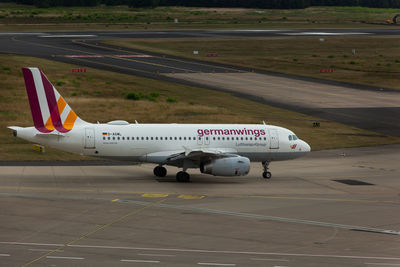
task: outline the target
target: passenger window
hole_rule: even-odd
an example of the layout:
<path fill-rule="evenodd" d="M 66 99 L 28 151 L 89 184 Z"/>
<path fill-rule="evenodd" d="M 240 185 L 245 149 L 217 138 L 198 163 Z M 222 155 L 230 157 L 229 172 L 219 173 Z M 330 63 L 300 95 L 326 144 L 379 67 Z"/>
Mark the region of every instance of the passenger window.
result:
<path fill-rule="evenodd" d="M 219 140 L 220 140 L 220 137 L 216 138 Z"/>
<path fill-rule="evenodd" d="M 228 142 L 229 141 L 229 137 L 227 137 Z"/>
<path fill-rule="evenodd" d="M 188 137 L 188 140 L 191 140 L 191 137 Z"/>
<path fill-rule="evenodd" d="M 179 137 L 179 140 L 182 140 L 182 137 Z"/>
<path fill-rule="evenodd" d="M 115 137 L 113 137 L 113 140 L 115 140 Z"/>
<path fill-rule="evenodd" d="M 252 140 L 252 137 L 248 138 L 251 140 Z"/>
<path fill-rule="evenodd" d="M 153 140 L 153 137 L 149 138 L 152 140 Z"/>
<path fill-rule="evenodd" d="M 116 138 L 119 140 L 120 140 L 120 137 Z"/>
<path fill-rule="evenodd" d="M 144 140 L 144 137 L 141 137 L 141 140 Z"/>
<path fill-rule="evenodd" d="M 125 137 L 122 137 L 122 140 L 125 140 Z"/>
<path fill-rule="evenodd" d="M 266 141 L 266 137 L 264 137 L 265 142 Z"/>
<path fill-rule="evenodd" d="M 112 138 L 109 137 L 106 139 L 110 140 Z"/>
<path fill-rule="evenodd" d="M 242 138 L 241 136 L 241 140 L 244 140 L 243 136 Z"/>
<path fill-rule="evenodd" d="M 222 140 L 225 140 L 224 136 L 223 138 L 222 136 Z"/>
<path fill-rule="evenodd" d="M 172 137 L 170 137 L 170 140 L 172 140 Z"/>
<path fill-rule="evenodd" d="M 193 140 L 196 140 L 196 137 L 193 137 Z"/>
<path fill-rule="evenodd" d="M 146 137 L 146 140 L 149 140 L 149 137 Z"/>
<path fill-rule="evenodd" d="M 208 136 L 207 138 L 206 136 L 206 140 L 209 140 Z"/>
<path fill-rule="evenodd" d="M 174 140 L 177 140 L 177 137 L 174 137 Z"/>
<path fill-rule="evenodd" d="M 245 140 L 248 140 L 248 137 L 245 137 Z"/>
<path fill-rule="evenodd" d="M 130 140 L 130 137 L 127 137 L 127 140 Z"/>
<path fill-rule="evenodd" d="M 163 140 L 163 137 L 160 137 L 160 140 Z"/>
<path fill-rule="evenodd" d="M 158 140 L 158 137 L 155 137 L 155 140 Z"/>
<path fill-rule="evenodd" d="M 103 141 L 104 140 L 107 138 L 103 137 Z"/>
<path fill-rule="evenodd" d="M 213 140 L 215 140 L 215 137 L 213 137 Z"/>
<path fill-rule="evenodd" d="M 239 140 L 239 137 L 236 137 L 236 140 Z"/>
<path fill-rule="evenodd" d="M 182 138 L 185 140 L 186 140 L 186 137 Z"/>

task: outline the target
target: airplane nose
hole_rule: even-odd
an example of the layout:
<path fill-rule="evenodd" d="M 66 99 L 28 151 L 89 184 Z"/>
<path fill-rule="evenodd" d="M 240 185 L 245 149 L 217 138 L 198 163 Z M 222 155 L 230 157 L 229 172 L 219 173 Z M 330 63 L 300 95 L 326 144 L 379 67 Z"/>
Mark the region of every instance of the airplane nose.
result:
<path fill-rule="evenodd" d="M 307 142 L 303 141 L 303 151 L 306 152 L 310 152 L 311 151 L 311 147 L 310 146 Z"/>

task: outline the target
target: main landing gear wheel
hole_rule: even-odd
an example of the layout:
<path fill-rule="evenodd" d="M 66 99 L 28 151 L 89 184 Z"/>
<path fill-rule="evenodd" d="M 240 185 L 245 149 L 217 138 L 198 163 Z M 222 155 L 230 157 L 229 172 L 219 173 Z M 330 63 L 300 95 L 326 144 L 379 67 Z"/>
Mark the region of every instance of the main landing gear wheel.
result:
<path fill-rule="evenodd" d="M 264 161 L 266 162 L 262 162 L 262 163 L 264 170 L 263 175 L 262 173 L 263 178 L 268 179 L 270 179 L 272 176 L 271 172 L 268 171 L 270 162 L 268 161 Z"/>
<path fill-rule="evenodd" d="M 179 182 L 189 182 L 190 180 L 190 176 L 187 172 L 181 171 L 179 171 L 176 175 L 176 180 Z"/>
<path fill-rule="evenodd" d="M 158 177 L 165 177 L 167 173 L 167 171 L 165 167 L 160 166 L 156 166 L 153 171 L 154 175 Z"/>

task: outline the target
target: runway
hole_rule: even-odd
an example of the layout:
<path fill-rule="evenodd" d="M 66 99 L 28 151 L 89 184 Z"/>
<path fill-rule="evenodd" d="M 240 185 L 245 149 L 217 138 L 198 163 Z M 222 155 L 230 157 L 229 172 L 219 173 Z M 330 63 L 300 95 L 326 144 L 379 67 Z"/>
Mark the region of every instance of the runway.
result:
<path fill-rule="evenodd" d="M 334 121 L 393 136 L 400 136 L 400 113 L 399 92 L 394 90 L 349 84 L 255 70 L 239 67 L 174 57 L 106 45 L 101 43 L 101 40 L 145 38 L 240 37 L 248 38 L 257 37 L 308 36 L 391 35 L 398 35 L 400 31 L 393 29 L 328 29 L 296 30 L 226 30 L 214 31 L 210 30 L 172 31 L 142 31 L 90 32 L 9 33 L 5 32 L 0 34 L 0 52 L 40 57 L 81 66 L 90 67 L 123 73 L 217 90 L 231 92 L 236 95 L 273 106 L 297 111 L 320 118 Z"/>
<path fill-rule="evenodd" d="M 304 158 L 292 161 L 271 163 L 273 177 L 270 181 L 261 178 L 262 164 L 253 164 L 249 176 L 236 178 L 220 178 L 199 174 L 197 169 L 191 171 L 192 182 L 185 184 L 175 182 L 176 168 L 169 168 L 167 178 L 153 178 L 151 165 L 111 166 L 0 166 L 0 260 L 3 266 L 123 266 L 127 265 L 142 266 L 394 266 L 400 265 L 400 219 L 400 185 L 397 158 L 400 145 L 334 150 L 314 152 Z"/>

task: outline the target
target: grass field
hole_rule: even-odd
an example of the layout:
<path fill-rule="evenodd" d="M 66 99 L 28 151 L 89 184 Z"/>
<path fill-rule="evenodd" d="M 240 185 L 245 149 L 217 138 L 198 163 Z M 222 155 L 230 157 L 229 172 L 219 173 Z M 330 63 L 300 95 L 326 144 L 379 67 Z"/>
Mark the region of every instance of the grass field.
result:
<path fill-rule="evenodd" d="M 214 8 L 160 7 L 152 9 L 135 9 L 124 6 L 108 7 L 104 6 L 90 7 L 35 8 L 31 6 L 17 5 L 3 2 L 0 6 L 0 30 L 54 30 L 125 29 L 189 29 L 198 28 L 202 29 L 233 28 L 288 28 L 367 27 L 371 27 L 385 25 L 385 21 L 391 18 L 400 11 L 395 9 L 380 9 L 356 7 L 312 7 L 300 10 L 274 10 L 231 8 Z M 174 23 L 175 19 L 178 19 L 178 23 Z"/>
<path fill-rule="evenodd" d="M 179 40 L 175 39 L 134 40 L 130 41 L 107 41 L 107 43 L 119 46 L 156 52 L 190 58 L 236 65 L 245 67 L 298 75 L 373 86 L 400 89 L 400 54 L 399 37 L 355 36 L 337 37 L 325 37 L 322 43 L 319 37 L 300 37 L 229 39 L 225 38 L 215 39 L 204 39 L 200 38 Z M 334 73 L 321 73 L 320 69 L 333 69 Z M 207 57 L 207 53 L 218 53 L 218 57 Z M 199 50 L 199 55 L 193 55 L 193 50 Z M 351 52 L 355 48 L 355 55 Z"/>
<path fill-rule="evenodd" d="M 226 93 L 120 74 L 92 69 L 87 69 L 87 73 L 72 73 L 71 69 L 75 66 L 36 58 L 6 55 L 0 55 L 0 160 L 82 160 L 87 158 L 50 149 L 44 155 L 32 151 L 31 144 L 13 137 L 11 131 L 5 126 L 32 126 L 32 121 L 30 111 L 20 68 L 24 66 L 37 66 L 41 68 L 70 105 L 81 118 L 90 122 L 105 122 L 117 119 L 142 122 L 157 123 L 261 123 L 263 119 L 270 124 L 278 125 L 292 129 L 300 137 L 309 142 L 314 150 L 333 148 L 387 144 L 400 142 L 399 138 L 390 137 L 328 121 L 321 121 L 321 128 L 312 128 L 312 122 L 319 119 L 297 113 L 272 107 L 235 97 Z M 140 100 L 127 100 L 126 96 L 133 93 L 147 96 Z"/>

